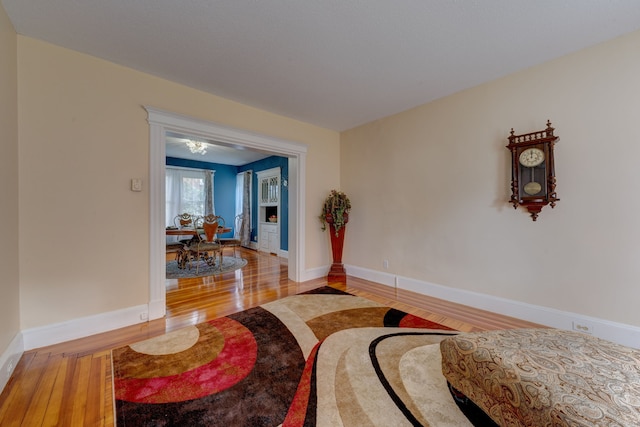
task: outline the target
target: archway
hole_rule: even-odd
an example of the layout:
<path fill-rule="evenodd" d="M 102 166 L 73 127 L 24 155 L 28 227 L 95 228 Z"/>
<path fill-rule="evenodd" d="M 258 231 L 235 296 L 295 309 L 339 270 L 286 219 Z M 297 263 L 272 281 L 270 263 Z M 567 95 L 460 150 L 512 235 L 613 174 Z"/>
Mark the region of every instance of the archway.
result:
<path fill-rule="evenodd" d="M 305 199 L 304 195 L 307 146 L 302 144 L 271 137 L 221 125 L 212 122 L 171 113 L 144 105 L 147 112 L 150 129 L 150 167 L 149 176 L 150 206 L 150 247 L 149 320 L 164 317 L 166 310 L 165 274 L 165 159 L 165 138 L 167 132 L 179 132 L 214 140 L 221 145 L 236 146 L 271 152 L 289 158 L 289 237 L 288 241 L 289 259 L 289 279 L 300 283 L 304 269 L 304 244 L 305 228 L 304 213 Z"/>

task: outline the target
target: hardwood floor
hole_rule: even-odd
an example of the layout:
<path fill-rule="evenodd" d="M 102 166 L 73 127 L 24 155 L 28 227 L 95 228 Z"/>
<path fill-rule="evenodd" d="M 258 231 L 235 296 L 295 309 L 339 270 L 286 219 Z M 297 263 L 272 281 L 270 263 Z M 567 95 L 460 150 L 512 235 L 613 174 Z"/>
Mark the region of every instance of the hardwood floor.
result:
<path fill-rule="evenodd" d="M 111 374 L 111 349 L 162 334 L 169 331 L 247 309 L 264 303 L 326 285 L 326 278 L 300 283 L 291 282 L 287 277 L 287 263 L 285 259 L 239 248 L 236 253 L 248 260 L 248 265 L 240 271 L 210 277 L 167 281 L 167 314 L 165 318 L 86 338 L 25 352 L 0 397 L 0 426 L 114 426 Z M 531 323 L 404 291 L 400 291 L 360 279 L 348 277 L 346 283 L 329 284 L 337 288 L 434 321 L 461 331 L 469 331 L 538 326 Z"/>

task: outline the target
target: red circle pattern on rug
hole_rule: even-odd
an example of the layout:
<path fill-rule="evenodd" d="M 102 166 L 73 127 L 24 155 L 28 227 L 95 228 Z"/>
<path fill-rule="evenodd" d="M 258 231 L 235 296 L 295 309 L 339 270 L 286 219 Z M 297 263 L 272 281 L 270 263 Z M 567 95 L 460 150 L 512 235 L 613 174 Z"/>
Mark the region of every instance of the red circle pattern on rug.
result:
<path fill-rule="evenodd" d="M 224 340 L 224 346 L 218 355 L 209 362 L 190 370 L 171 376 L 148 378 L 114 378 L 115 388 L 118 392 L 115 397 L 121 400 L 140 403 L 162 403 L 179 402 L 199 398 L 219 392 L 236 384 L 247 376 L 253 368 L 257 359 L 257 343 L 251 332 L 240 323 L 226 317 L 207 322 L 212 326 L 219 330 Z M 207 351 L 207 341 L 199 341 L 195 346 L 200 346 L 202 351 Z M 150 360 L 155 356 L 149 355 Z"/>

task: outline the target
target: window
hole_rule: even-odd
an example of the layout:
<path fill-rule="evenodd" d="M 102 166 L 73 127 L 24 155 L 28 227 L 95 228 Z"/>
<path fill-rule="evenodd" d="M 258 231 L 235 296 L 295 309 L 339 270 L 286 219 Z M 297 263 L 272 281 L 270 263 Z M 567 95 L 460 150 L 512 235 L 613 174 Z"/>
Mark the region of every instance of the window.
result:
<path fill-rule="evenodd" d="M 173 226 L 174 217 L 182 213 L 189 213 L 196 216 L 202 216 L 208 213 L 215 213 L 213 206 L 213 171 L 206 171 L 195 169 L 166 167 L 166 226 Z M 209 208 L 206 207 L 210 204 Z"/>

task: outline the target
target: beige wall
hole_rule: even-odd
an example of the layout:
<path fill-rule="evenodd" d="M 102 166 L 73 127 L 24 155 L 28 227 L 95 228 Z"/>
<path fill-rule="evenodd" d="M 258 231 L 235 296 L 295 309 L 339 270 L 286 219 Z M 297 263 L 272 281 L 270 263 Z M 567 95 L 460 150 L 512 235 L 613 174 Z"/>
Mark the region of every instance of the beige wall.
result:
<path fill-rule="evenodd" d="M 640 312 L 636 307 L 640 296 L 640 199 L 637 195 L 640 152 L 640 31 L 618 39 L 343 133 L 341 137 L 341 179 L 343 189 L 351 196 L 352 204 L 344 262 L 382 272 L 383 259 L 389 260 L 389 272 L 427 282 L 639 326 Z M 557 190 L 560 201 L 555 209 L 546 207 L 535 224 L 523 209 L 517 211 L 507 202 L 510 194 L 510 153 L 505 147 L 512 126 L 518 134 L 543 129 L 550 118 L 560 139 L 556 147 Z"/>
<path fill-rule="evenodd" d="M 2 132 L 0 139 L 0 233 L 2 240 L 0 247 L 0 308 L 0 355 L 4 351 L 20 330 L 19 303 L 18 244 L 18 137 L 17 98 L 17 47 L 16 34 L 4 10 L 0 4 L 0 128 Z"/>
<path fill-rule="evenodd" d="M 21 330 L 148 303 L 148 127 L 143 104 L 309 145 L 306 180 L 306 268 L 311 269 L 330 264 L 328 236 L 319 230 L 317 216 L 322 201 L 331 187 L 347 191 L 353 203 L 344 256 L 345 263 L 382 272 L 382 260 L 389 260 L 388 272 L 428 282 L 640 326 L 635 303 L 640 293 L 636 280 L 640 275 L 640 227 L 636 219 L 640 200 L 634 197 L 636 158 L 640 158 L 640 128 L 635 125 L 640 104 L 639 32 L 337 135 L 337 133 L 223 99 L 111 63 L 18 35 L 18 124 L 15 128 L 15 61 L 0 67 L 0 105 L 11 113 L 0 117 L 2 128 L 19 137 L 20 226 L 19 231 L 20 299 L 17 295 L 16 246 L 4 245 L 2 261 L 9 266 L 2 283 L 0 347 L 16 333 L 16 304 L 20 301 Z M 535 224 L 523 210 L 514 211 L 509 203 L 509 152 L 504 146 L 511 126 L 519 133 L 542 129 L 550 118 L 560 137 L 556 153 L 559 203 L 556 209 L 545 208 Z M 5 199 L 18 203 L 17 184 L 2 179 L 2 225 L 5 238 L 17 240 L 14 210 L 5 211 Z M 16 146 L 3 137 L 2 174 L 18 175 Z M 15 35 L 4 15 L 0 19 L 2 53 L 15 58 Z M 141 176 L 145 184 L 143 193 L 129 192 L 129 179 Z"/>
<path fill-rule="evenodd" d="M 338 133 L 239 104 L 95 58 L 18 35 L 20 163 L 20 260 L 21 328 L 26 329 L 148 303 L 149 282 L 148 186 L 149 166 L 149 138 L 144 105 L 306 144 L 308 151 L 306 195 L 307 199 L 306 268 L 312 268 L 330 264 L 329 240 L 319 229 L 316 217 L 325 194 L 339 182 L 339 144 Z M 135 177 L 143 178 L 144 191 L 140 193 L 129 192 L 129 180 Z"/>

